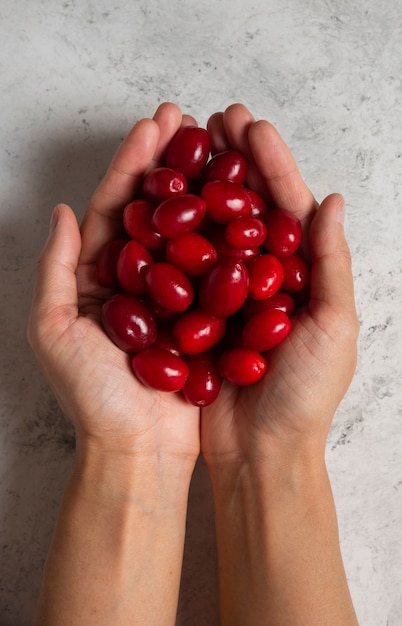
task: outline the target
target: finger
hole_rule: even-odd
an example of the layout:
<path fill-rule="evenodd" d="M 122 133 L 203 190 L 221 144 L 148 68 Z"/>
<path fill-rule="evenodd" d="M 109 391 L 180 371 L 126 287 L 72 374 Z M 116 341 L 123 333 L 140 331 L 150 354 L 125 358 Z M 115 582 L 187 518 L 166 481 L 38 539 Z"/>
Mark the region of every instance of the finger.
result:
<path fill-rule="evenodd" d="M 312 267 L 311 265 L 310 313 L 318 320 L 323 316 L 327 316 L 329 310 L 340 319 L 348 319 L 353 324 L 357 320 L 355 305 L 351 257 L 349 248 L 345 237 L 343 225 L 344 201 L 340 194 L 332 194 L 325 199 L 320 206 L 311 224 L 309 236 Z"/>
<path fill-rule="evenodd" d="M 228 150 L 230 148 L 230 144 L 224 127 L 223 120 L 223 112 L 216 112 L 209 117 L 207 124 L 207 129 L 210 136 L 211 144 L 211 152 L 214 156 L 214 154 Z"/>
<path fill-rule="evenodd" d="M 250 145 L 249 136 L 250 127 L 255 123 L 255 119 L 249 110 L 243 104 L 237 103 L 228 107 L 223 114 L 223 123 L 231 148 L 237 150 L 243 154 L 246 158 L 248 166 L 247 171 L 246 184 L 256 191 L 270 203 L 271 199 L 267 190 L 264 179 L 260 171 L 259 165 L 256 161 Z"/>
<path fill-rule="evenodd" d="M 182 118 L 182 122 L 181 125 L 182 127 L 193 126 L 198 126 L 198 123 L 195 118 L 187 114 L 184 114 Z"/>
<path fill-rule="evenodd" d="M 34 291 L 28 330 L 28 335 L 32 344 L 43 330 L 50 335 L 53 328 L 57 328 L 58 322 L 63 321 L 64 327 L 77 316 L 77 289 L 76 272 L 81 246 L 80 232 L 75 215 L 70 207 L 61 204 L 55 207 L 52 218 L 52 227 L 47 241 L 38 260 Z"/>
<path fill-rule="evenodd" d="M 149 165 L 148 169 L 152 169 L 160 165 L 169 143 L 173 136 L 180 127 L 181 126 L 183 117 L 180 109 L 176 104 L 169 102 L 165 102 L 160 105 L 154 114 L 153 119 L 157 124 L 159 128 L 159 140 L 155 152 Z"/>
<path fill-rule="evenodd" d="M 303 180 L 293 156 L 291 152 L 273 125 L 263 119 L 251 125 L 248 136 L 252 153 L 274 205 L 291 212 L 302 221 L 303 226 L 307 225 L 316 209 L 316 202 L 313 195 Z"/>
<path fill-rule="evenodd" d="M 123 208 L 134 196 L 142 179 L 144 172 L 148 166 L 157 148 L 159 137 L 159 126 L 153 119 L 142 119 L 134 126 L 115 154 L 104 178 L 91 198 L 87 211 L 81 226 L 82 242 L 81 263 L 93 263 L 104 244 L 121 234 L 121 213 Z"/>
<path fill-rule="evenodd" d="M 250 126 L 255 122 L 254 118 L 248 109 L 243 105 L 239 103 L 228 106 L 223 115 L 223 124 L 227 138 L 231 147 L 238 150 L 243 153 L 246 158 L 253 160 L 253 157 L 249 145 L 248 134 Z"/>

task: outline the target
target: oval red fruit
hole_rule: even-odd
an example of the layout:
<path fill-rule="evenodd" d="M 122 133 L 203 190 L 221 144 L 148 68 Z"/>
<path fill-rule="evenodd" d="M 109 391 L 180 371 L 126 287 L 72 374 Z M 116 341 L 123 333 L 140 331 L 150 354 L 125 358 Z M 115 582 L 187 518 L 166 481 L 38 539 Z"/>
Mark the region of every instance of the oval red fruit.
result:
<path fill-rule="evenodd" d="M 287 292 L 295 293 L 303 291 L 308 287 L 310 274 L 309 266 L 303 257 L 297 253 L 292 253 L 294 254 L 281 258 L 281 262 L 283 267 L 284 276 L 281 288 Z"/>
<path fill-rule="evenodd" d="M 247 297 L 249 279 L 245 265 L 240 261 L 230 258 L 226 258 L 217 262 L 217 264 L 202 277 L 199 290 L 199 300 L 201 308 L 208 313 L 217 317 L 227 317 L 232 315 L 238 311 L 244 303 Z"/>
<path fill-rule="evenodd" d="M 180 351 L 185 354 L 197 354 L 208 350 L 218 343 L 225 333 L 226 327 L 226 319 L 213 316 L 199 309 L 194 309 L 181 315 L 174 324 L 172 333 L 176 343 Z"/>
<path fill-rule="evenodd" d="M 203 182 L 208 182 L 217 180 L 233 182 L 240 185 L 244 183 L 247 171 L 247 162 L 245 157 L 240 152 L 233 150 L 227 150 L 227 151 L 216 153 L 210 160 L 205 167 L 203 173 Z"/>
<path fill-rule="evenodd" d="M 257 351 L 244 348 L 234 348 L 223 353 L 219 360 L 219 370 L 223 378 L 232 384 L 239 386 L 245 386 L 253 384 L 260 380 L 264 374 L 267 366 L 264 357 Z"/>
<path fill-rule="evenodd" d="M 222 384 L 222 378 L 219 372 L 217 363 L 214 355 L 211 351 L 207 351 L 200 354 L 190 355 L 185 358 L 186 363 L 189 369 L 189 376 L 182 390 L 182 394 L 189 403 L 199 407 L 204 407 L 210 405 L 218 397 Z"/>
<path fill-rule="evenodd" d="M 194 126 L 187 126 L 181 128 L 175 133 L 166 150 L 165 159 L 166 166 L 181 172 L 189 179 L 197 178 L 201 173 L 208 159 L 210 150 L 210 142 L 208 130 Z"/>
<path fill-rule="evenodd" d="M 194 289 L 188 277 L 180 270 L 176 267 L 168 263 L 162 262 L 157 262 L 150 266 L 145 278 L 149 293 L 154 300 L 161 306 L 173 311 L 181 312 L 187 309 L 191 303 L 194 297 Z"/>
<path fill-rule="evenodd" d="M 246 323 L 243 329 L 242 337 L 244 347 L 261 352 L 269 350 L 280 344 L 288 335 L 291 329 L 291 322 L 287 315 L 283 311 L 276 309 L 262 311 L 250 318 Z"/>
<path fill-rule="evenodd" d="M 279 309 L 286 313 L 289 317 L 293 314 L 295 306 L 294 300 L 290 294 L 280 291 L 278 291 L 270 297 L 263 300 L 258 300 L 248 299 L 243 306 L 241 310 L 242 317 L 246 321 L 256 314 L 269 309 Z"/>
<path fill-rule="evenodd" d="M 205 214 L 206 205 L 204 200 L 193 194 L 185 194 L 167 199 L 157 206 L 152 219 L 152 225 L 164 238 L 174 238 L 186 232 L 195 229 L 201 222 Z"/>
<path fill-rule="evenodd" d="M 130 240 L 121 251 L 117 264 L 117 273 L 120 284 L 123 290 L 132 295 L 139 295 L 144 294 L 147 290 L 147 286 L 145 281 L 145 277 L 148 270 L 153 261 L 153 257 L 144 246 L 135 240 Z"/>
<path fill-rule="evenodd" d="M 142 187 L 143 193 L 147 200 L 157 204 L 172 196 L 177 196 L 186 193 L 188 187 L 187 180 L 184 175 L 180 172 L 167 167 L 160 167 L 149 171 L 144 178 Z"/>
<path fill-rule="evenodd" d="M 201 193 L 201 197 L 206 201 L 206 215 L 215 222 L 221 224 L 226 224 L 235 217 L 251 214 L 251 202 L 250 197 L 245 188 L 235 183 L 217 180 L 206 183 L 202 188 Z"/>
<path fill-rule="evenodd" d="M 257 257 L 250 262 L 247 268 L 249 275 L 249 290 L 248 294 L 252 299 L 261 300 L 268 298 L 278 291 L 282 283 L 284 274 L 281 262 L 274 256 L 270 254 L 264 254 Z"/>
<path fill-rule="evenodd" d="M 189 276 L 200 276 L 213 266 L 217 259 L 217 252 L 212 244 L 203 236 L 198 233 L 192 232 L 188 232 L 168 241 L 166 245 L 165 253 L 167 261 L 175 265 Z"/>
<path fill-rule="evenodd" d="M 181 358 L 170 352 L 159 348 L 155 348 L 151 347 L 136 354 L 132 359 L 132 369 L 137 378 L 146 386 L 157 390 L 169 392 L 176 392 L 181 390 L 184 386 L 189 374 L 188 366 Z"/>
<path fill-rule="evenodd" d="M 300 220 L 289 212 L 279 208 L 275 208 L 264 214 L 264 220 L 267 230 L 265 241 L 265 246 L 269 252 L 278 257 L 288 256 L 296 251 L 301 243 L 302 235 L 302 229 Z"/>
<path fill-rule="evenodd" d="M 264 242 L 266 235 L 266 226 L 260 219 L 250 216 L 241 216 L 232 220 L 228 223 L 224 233 L 225 240 L 230 246 L 242 249 L 246 249 L 260 246 Z"/>
<path fill-rule="evenodd" d="M 152 225 L 152 219 L 156 206 L 152 203 L 143 199 L 137 199 L 125 206 L 123 213 L 123 223 L 125 230 L 129 237 L 138 241 L 149 250 L 161 250 L 164 245 L 164 241 L 160 233 L 155 230 Z"/>
<path fill-rule="evenodd" d="M 146 307 L 135 298 L 127 294 L 120 293 L 114 295 L 103 304 L 101 315 L 101 319 L 104 330 L 112 341 L 123 351 L 129 353 L 133 353 L 151 346 L 155 341 L 157 334 L 156 324 L 152 316 Z"/>

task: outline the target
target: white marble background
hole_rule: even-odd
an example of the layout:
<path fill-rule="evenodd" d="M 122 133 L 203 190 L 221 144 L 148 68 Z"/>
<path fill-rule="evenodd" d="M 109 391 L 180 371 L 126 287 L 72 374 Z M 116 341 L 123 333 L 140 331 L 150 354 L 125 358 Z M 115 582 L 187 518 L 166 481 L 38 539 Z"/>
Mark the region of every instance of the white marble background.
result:
<path fill-rule="evenodd" d="M 204 125 L 210 113 L 242 100 L 256 115 L 273 121 L 295 153 L 305 178 L 320 200 L 331 191 L 342 191 L 347 199 L 347 231 L 354 259 L 357 302 L 361 321 L 360 358 L 355 379 L 336 416 L 328 442 L 327 455 L 337 505 L 343 553 L 352 594 L 362 626 L 401 626 L 402 620 L 402 393 L 401 388 L 402 288 L 402 158 L 401 86 L 402 66 L 402 4 L 383 0 L 249 0 L 80 0 L 0 0 L 0 221 L 0 417 L 1 421 L 0 484 L 0 626 L 25 626 L 29 623 L 44 558 L 73 451 L 73 436 L 38 370 L 24 338 L 36 258 L 46 236 L 51 208 L 59 200 L 72 204 L 79 216 L 119 141 L 138 118 L 151 115 L 160 102 L 172 99 Z M 191 493 L 188 535 L 178 625 L 217 626 L 215 558 L 210 497 L 203 466 L 198 467 Z"/>

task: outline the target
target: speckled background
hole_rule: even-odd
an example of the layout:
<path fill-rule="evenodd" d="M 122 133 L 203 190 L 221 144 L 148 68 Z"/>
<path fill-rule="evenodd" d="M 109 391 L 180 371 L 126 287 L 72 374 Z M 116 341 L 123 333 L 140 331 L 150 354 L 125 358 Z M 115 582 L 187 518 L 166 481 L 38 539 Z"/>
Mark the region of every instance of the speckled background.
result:
<path fill-rule="evenodd" d="M 37 255 L 46 237 L 51 209 L 58 200 L 70 203 L 80 215 L 120 140 L 138 118 L 151 115 L 160 102 L 171 99 L 204 124 L 210 113 L 242 100 L 254 113 L 275 123 L 295 154 L 303 174 L 319 200 L 331 191 L 341 191 L 347 199 L 347 232 L 354 259 L 357 302 L 361 321 L 360 354 L 356 377 L 335 418 L 326 453 L 338 510 L 342 547 L 349 582 L 360 621 L 363 626 L 400 626 L 402 620 L 402 393 L 401 388 L 402 270 L 401 148 L 402 4 L 369 0 L 250 0 L 114 0 L 65 0 L 1 0 L 0 5 L 0 159 L 0 378 L 1 453 L 0 458 L 0 626 L 26 626 L 29 622 L 64 481 L 73 456 L 74 438 L 37 368 L 24 336 Z M 188 532 L 178 626 L 217 626 L 215 551 L 209 485 L 203 464 L 198 465 L 191 491 Z"/>

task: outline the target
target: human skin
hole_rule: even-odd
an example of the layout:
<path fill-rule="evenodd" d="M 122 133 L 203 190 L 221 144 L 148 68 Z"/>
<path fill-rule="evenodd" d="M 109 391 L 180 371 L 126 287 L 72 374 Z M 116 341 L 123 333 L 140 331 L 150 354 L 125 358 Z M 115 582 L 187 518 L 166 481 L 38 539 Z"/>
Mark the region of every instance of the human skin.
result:
<path fill-rule="evenodd" d="M 286 340 L 269 354 L 267 372 L 258 384 L 242 389 L 226 385 L 215 403 L 201 411 L 201 448 L 212 480 L 219 564 L 222 626 L 305 626 L 355 626 L 357 622 L 348 587 L 340 550 L 336 513 L 325 461 L 325 443 L 334 414 L 349 386 L 355 370 L 359 326 L 355 308 L 351 260 L 343 229 L 344 201 L 339 194 L 331 194 L 319 205 L 304 182 L 292 155 L 274 127 L 265 120 L 256 121 L 244 106 L 236 104 L 210 118 L 208 126 L 214 150 L 235 148 L 247 155 L 249 163 L 249 184 L 258 190 L 269 203 L 291 212 L 302 221 L 304 233 L 303 251 L 311 264 L 311 287 L 307 306 L 293 318 L 292 331 Z"/>
<path fill-rule="evenodd" d="M 335 510 L 324 459 L 325 443 L 333 415 L 352 378 L 356 358 L 357 320 L 354 305 L 350 256 L 341 221 L 343 200 L 334 193 L 319 206 L 301 178 L 293 158 L 275 129 L 266 121 L 256 121 L 244 106 L 236 104 L 210 118 L 208 125 L 215 151 L 235 146 L 247 156 L 249 164 L 248 182 L 270 202 L 297 214 L 304 227 L 303 250 L 310 255 L 312 266 L 311 296 L 307 309 L 298 316 L 288 339 L 272 352 L 263 381 L 241 391 L 226 384 L 216 402 L 201 413 L 176 395 L 148 390 L 133 377 L 128 358 L 105 335 L 100 324 L 100 307 L 110 293 L 96 284 L 95 262 L 102 245 L 120 234 L 122 207 L 133 198 L 145 171 L 157 165 L 171 137 L 181 125 L 197 123 L 172 103 L 163 103 L 152 119 L 139 120 L 118 150 L 104 178 L 92 198 L 80 229 L 72 210 L 64 204 L 55 208 L 50 236 L 39 259 L 28 336 L 41 367 L 63 411 L 71 419 L 76 431 L 76 453 L 47 560 L 33 626 L 175 624 L 184 539 L 188 491 L 193 468 L 201 449 L 210 473 L 215 503 L 222 625 L 227 626 L 291 625 L 348 626 L 356 623 L 340 552 Z"/>
<path fill-rule="evenodd" d="M 152 118 L 140 120 L 119 148 L 105 176 L 92 198 L 80 230 L 72 210 L 66 205 L 57 206 L 53 215 L 51 232 L 39 259 L 28 336 L 41 367 L 62 409 L 74 425 L 76 433 L 76 453 L 73 468 L 64 495 L 45 569 L 41 591 L 33 624 L 42 626 L 81 625 L 174 624 L 180 580 L 189 484 L 199 452 L 199 410 L 188 404 L 177 395 L 151 391 L 137 381 L 131 371 L 128 357 L 112 343 L 100 326 L 100 307 L 110 292 L 99 287 L 95 278 L 95 262 L 102 245 L 120 233 L 122 208 L 135 194 L 145 170 L 158 164 L 169 140 L 180 126 L 195 122 L 172 103 L 163 103 Z"/>

